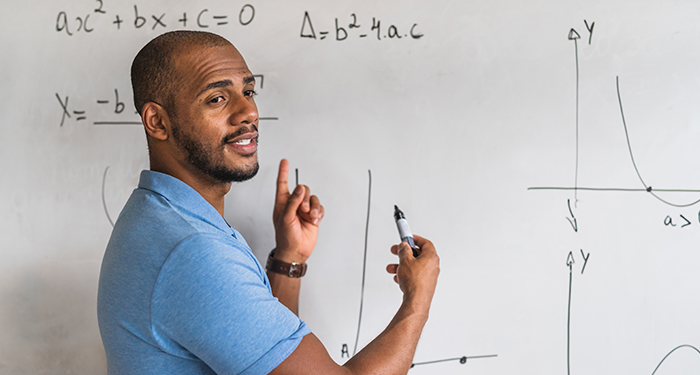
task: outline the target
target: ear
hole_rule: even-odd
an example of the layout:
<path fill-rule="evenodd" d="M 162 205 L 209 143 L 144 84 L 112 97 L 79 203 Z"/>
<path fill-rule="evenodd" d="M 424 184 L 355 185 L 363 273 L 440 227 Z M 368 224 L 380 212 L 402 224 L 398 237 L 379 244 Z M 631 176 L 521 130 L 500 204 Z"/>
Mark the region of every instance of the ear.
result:
<path fill-rule="evenodd" d="M 142 109 L 142 122 L 148 135 L 154 138 L 162 141 L 167 140 L 170 133 L 170 122 L 166 110 L 160 105 L 153 102 L 147 102 Z"/>

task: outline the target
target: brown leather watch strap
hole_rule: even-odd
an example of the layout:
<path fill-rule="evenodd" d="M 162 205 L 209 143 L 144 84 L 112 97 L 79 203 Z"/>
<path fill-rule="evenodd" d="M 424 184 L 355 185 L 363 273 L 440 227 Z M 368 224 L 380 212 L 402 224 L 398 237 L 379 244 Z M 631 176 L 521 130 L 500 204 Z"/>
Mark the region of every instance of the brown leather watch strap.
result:
<path fill-rule="evenodd" d="M 267 271 L 285 275 L 292 278 L 299 278 L 305 275 L 307 268 L 307 263 L 288 263 L 284 262 L 274 259 L 275 248 L 270 253 L 267 261 L 266 268 Z"/>

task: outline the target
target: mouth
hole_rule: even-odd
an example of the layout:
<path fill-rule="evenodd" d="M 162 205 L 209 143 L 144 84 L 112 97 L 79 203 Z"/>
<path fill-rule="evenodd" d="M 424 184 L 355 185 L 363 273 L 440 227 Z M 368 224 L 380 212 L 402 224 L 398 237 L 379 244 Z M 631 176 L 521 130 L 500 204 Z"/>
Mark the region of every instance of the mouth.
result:
<path fill-rule="evenodd" d="M 247 156 L 254 154 L 257 150 L 258 140 L 258 133 L 255 131 L 251 131 L 235 137 L 229 140 L 225 140 L 225 145 L 230 147 L 237 151 L 240 154 Z"/>
<path fill-rule="evenodd" d="M 234 144 L 239 145 L 247 145 L 254 141 L 251 139 L 243 139 L 236 142 L 234 142 Z"/>

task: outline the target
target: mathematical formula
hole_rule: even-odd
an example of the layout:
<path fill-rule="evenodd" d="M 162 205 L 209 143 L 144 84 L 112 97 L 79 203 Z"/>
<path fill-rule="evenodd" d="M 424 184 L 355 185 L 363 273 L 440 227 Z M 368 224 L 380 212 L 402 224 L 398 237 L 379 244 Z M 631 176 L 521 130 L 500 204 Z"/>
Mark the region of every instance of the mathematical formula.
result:
<path fill-rule="evenodd" d="M 688 215 L 691 219 L 689 219 L 683 214 L 676 215 L 667 215 L 663 221 L 665 226 L 671 228 L 671 227 L 684 228 L 691 226 L 694 223 L 691 221 L 694 216 Z M 698 223 L 700 223 L 700 211 L 697 215 Z"/>
<path fill-rule="evenodd" d="M 124 113 L 125 107 L 125 103 L 119 100 L 119 91 L 115 88 L 113 97 L 114 101 L 112 101 L 112 97 L 108 98 L 102 98 L 95 100 L 96 104 L 102 107 L 105 106 L 109 106 L 110 110 L 113 108 L 113 113 L 120 116 L 116 116 L 122 118 L 129 116 L 127 121 L 123 120 L 115 121 L 92 121 L 93 125 L 140 125 L 141 121 L 134 120 L 134 114 L 138 115 L 138 112 L 134 111 L 133 113 Z M 62 97 L 58 92 L 54 94 L 60 105 L 62 112 L 60 123 L 60 127 L 64 126 L 66 120 L 76 122 L 84 121 L 88 120 L 88 116 L 87 112 L 84 108 L 76 109 L 70 109 L 69 96 Z M 123 114 L 127 116 L 122 116 Z"/>
<path fill-rule="evenodd" d="M 72 106 L 69 95 L 62 96 L 58 93 L 54 93 L 60 107 L 61 113 L 59 126 L 62 127 L 68 122 L 78 123 L 84 121 L 93 125 L 142 125 L 137 112 L 125 111 L 126 105 L 120 98 L 120 91 L 116 88 L 112 92 L 94 100 L 93 103 L 98 107 L 96 112 L 100 114 L 108 113 L 109 119 L 90 120 L 87 110 L 83 107 L 77 108 Z M 264 74 L 255 74 L 256 82 L 260 82 L 260 90 L 264 87 Z M 278 120 L 278 117 L 260 117 L 259 120 Z"/>
<path fill-rule="evenodd" d="M 331 32 L 330 30 L 334 31 L 329 40 L 341 41 L 348 40 L 348 38 L 367 38 L 379 40 L 386 39 L 406 39 L 413 40 L 422 38 L 424 35 L 419 31 L 418 24 L 414 23 L 409 26 L 401 27 L 393 24 L 385 25 L 378 19 L 372 16 L 371 23 L 369 17 L 361 19 L 354 13 L 343 19 L 335 18 L 333 26 L 323 23 L 326 28 L 315 28 L 308 10 L 304 14 L 300 33 L 300 37 L 318 40 L 323 40 L 327 38 Z"/>
<path fill-rule="evenodd" d="M 102 0 L 96 0 L 95 8 L 80 14 L 70 14 L 65 11 L 60 11 L 56 17 L 55 32 L 64 33 L 69 36 L 79 33 L 92 33 L 96 27 L 104 27 L 110 25 L 117 30 L 127 29 L 125 28 L 155 30 L 160 29 L 164 30 L 179 27 L 195 27 L 201 29 L 207 29 L 211 27 L 224 26 L 231 24 L 246 26 L 252 23 L 255 18 L 255 8 L 250 4 L 245 4 L 233 15 L 225 11 L 205 9 L 201 9 L 197 14 L 189 14 L 185 12 L 174 14 L 161 13 L 157 14 L 146 14 L 139 10 L 139 5 L 133 5 L 133 11 L 129 14 L 117 14 L 110 16 Z"/>

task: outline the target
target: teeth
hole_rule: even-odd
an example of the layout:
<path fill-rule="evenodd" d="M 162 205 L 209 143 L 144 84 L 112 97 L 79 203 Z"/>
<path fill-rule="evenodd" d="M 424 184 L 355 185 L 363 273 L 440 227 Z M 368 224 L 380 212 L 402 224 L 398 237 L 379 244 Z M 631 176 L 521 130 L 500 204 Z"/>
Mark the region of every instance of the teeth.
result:
<path fill-rule="evenodd" d="M 245 139 L 235 142 L 235 144 L 242 145 L 246 145 L 250 144 L 251 140 L 252 139 Z"/>

